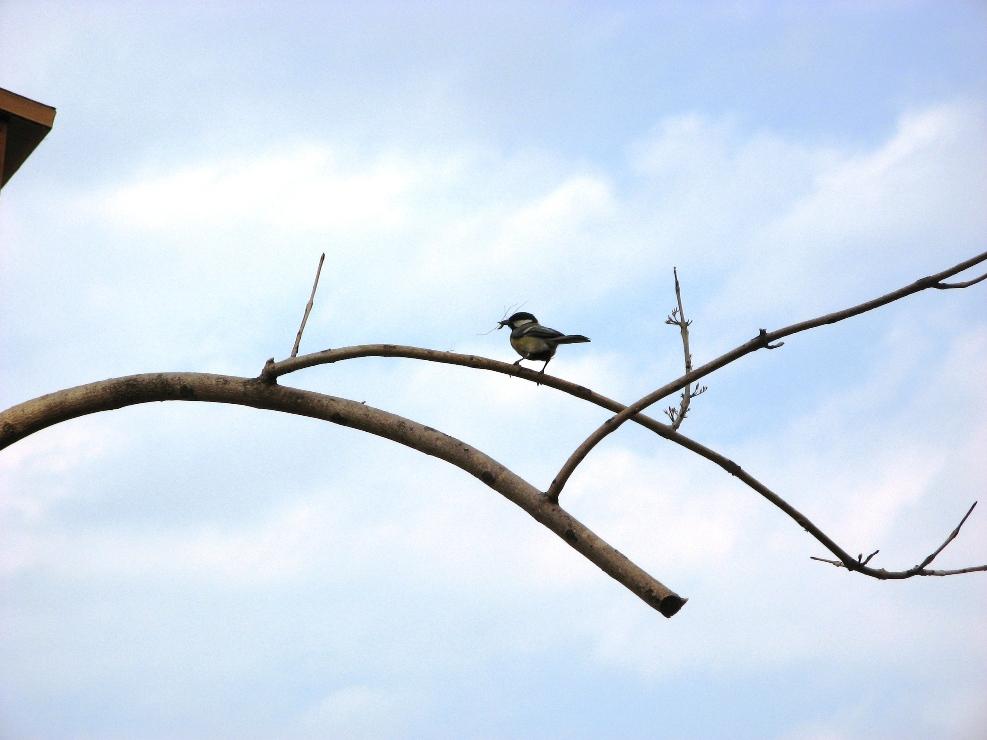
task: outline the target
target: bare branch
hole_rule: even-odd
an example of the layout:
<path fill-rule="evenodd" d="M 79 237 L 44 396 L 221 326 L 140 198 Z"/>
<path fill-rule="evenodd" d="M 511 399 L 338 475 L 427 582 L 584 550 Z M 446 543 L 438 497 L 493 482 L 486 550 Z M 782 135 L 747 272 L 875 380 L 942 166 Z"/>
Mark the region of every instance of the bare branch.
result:
<path fill-rule="evenodd" d="M 51 425 L 84 415 L 149 402 L 174 400 L 227 403 L 278 411 L 320 419 L 375 434 L 444 460 L 469 473 L 513 502 L 600 568 L 666 617 L 671 617 L 683 606 L 686 600 L 652 577 L 559 506 L 548 500 L 532 485 L 484 453 L 457 439 L 413 421 L 355 401 L 282 386 L 257 379 L 200 373 L 153 373 L 111 379 L 67 389 L 31 400 L 0 412 L 0 449 Z"/>
<path fill-rule="evenodd" d="M 295 357 L 298 351 L 303 332 L 309 316 L 314 304 L 314 298 L 320 277 L 321 271 L 325 257 L 325 253 L 322 253 L 318 264 L 317 271 L 309 300 L 306 305 L 301 323 L 297 333 L 291 353 L 290 357 Z"/>
<path fill-rule="evenodd" d="M 406 357 L 490 370 L 544 384 L 618 413 L 626 407 L 583 386 L 488 358 L 393 345 L 366 345 L 319 352 L 278 362 L 269 359 L 261 376 L 253 379 L 193 373 L 151 374 L 110 380 L 57 392 L 0 412 L 0 449 L 50 425 L 86 414 L 146 402 L 168 400 L 208 401 L 239 404 L 320 418 L 380 435 L 446 460 L 472 474 L 520 506 L 608 574 L 666 616 L 673 616 L 686 601 L 635 565 L 532 486 L 474 448 L 434 430 L 361 403 L 275 385 L 278 376 L 307 367 L 361 357 L 376 356 Z M 866 567 L 874 552 L 864 561 L 854 560 L 798 510 L 740 468 L 736 463 L 644 414 L 636 414 L 633 421 L 710 460 L 739 479 L 781 509 L 834 554 L 852 564 L 850 569 L 880 579 L 905 578 L 915 575 L 953 575 L 987 570 L 987 565 L 945 571 L 919 570 L 891 572 Z M 957 535 L 969 512 L 933 558 Z M 826 561 L 846 568 L 845 561 Z M 446 441 L 439 450 L 437 439 Z"/>
<path fill-rule="evenodd" d="M 732 350 L 648 394 L 630 405 L 623 411 L 607 420 L 578 446 L 563 465 L 550 486 L 548 493 L 550 497 L 556 500 L 574 470 L 597 444 L 620 427 L 627 420 L 668 395 L 684 388 L 699 379 L 759 349 L 774 349 L 781 346 L 779 339 L 828 324 L 833 324 L 875 309 L 927 289 L 936 287 L 945 279 L 987 260 L 987 251 L 938 273 L 922 278 L 904 287 L 857 305 L 788 326 L 772 332 L 761 329 L 756 337 L 738 346 Z"/>
<path fill-rule="evenodd" d="M 314 299 L 324 254 L 291 357 L 279 363 L 269 359 L 257 379 L 194 373 L 164 373 L 129 376 L 58 391 L 0 412 L 0 450 L 45 427 L 86 414 L 154 401 L 175 400 L 229 403 L 310 416 L 382 436 L 452 463 L 483 481 L 526 511 L 603 570 L 667 617 L 674 615 L 687 601 L 654 579 L 558 506 L 556 493 L 541 494 L 532 485 L 471 446 L 428 427 L 355 401 L 279 386 L 277 377 L 303 368 L 365 356 L 407 357 L 493 370 L 559 389 L 616 412 L 608 424 L 632 418 L 638 423 L 716 463 L 776 505 L 840 559 L 834 561 L 814 558 L 877 578 L 898 579 L 921 575 L 946 575 L 987 571 L 987 565 L 950 570 L 929 570 L 924 568 L 955 538 L 973 509 L 973 505 L 943 544 L 917 566 L 904 572 L 870 568 L 868 563 L 878 552 L 854 559 L 795 508 L 722 455 L 641 413 L 642 408 L 677 390 L 687 389 L 695 380 L 757 349 L 781 346 L 771 342 L 785 336 L 856 315 L 930 287 L 965 287 L 942 283 L 942 279 L 987 259 L 986 253 L 943 272 L 861 305 L 770 333 L 762 329 L 757 337 L 626 407 L 582 386 L 487 358 L 392 345 L 370 345 L 317 352 L 297 358 L 298 344 Z M 693 397 L 703 392 L 706 386 L 687 393 Z"/>
<path fill-rule="evenodd" d="M 689 345 L 689 327 L 692 322 L 686 319 L 682 300 L 679 280 L 677 274 L 677 268 L 673 267 L 674 284 L 677 306 L 666 320 L 666 324 L 679 326 L 683 349 L 685 374 L 692 371 L 692 358 Z M 665 412 L 672 423 L 673 430 L 678 430 L 688 413 L 691 399 L 707 389 L 693 393 L 688 385 L 682 390 L 680 403 L 677 410 L 673 407 L 669 407 Z"/>
<path fill-rule="evenodd" d="M 535 371 L 483 357 L 396 345 L 364 345 L 324 351 L 275 363 L 271 360 L 265 368 L 271 371 L 272 378 L 307 367 L 370 356 L 399 357 L 451 364 L 487 370 L 517 377 L 551 387 L 619 414 L 627 408 L 618 402 L 582 386 L 551 375 L 542 375 Z M 892 572 L 864 567 L 880 551 L 876 550 L 864 559 L 860 555 L 855 559 L 801 512 L 730 459 L 649 416 L 641 412 L 631 418 L 634 422 L 712 462 L 751 488 L 787 515 L 840 560 L 814 559 L 845 567 L 844 561 L 855 564 L 851 569 L 871 577 L 884 579 L 912 577 L 906 574 L 916 570 Z M 912 573 L 912 575 L 949 575 L 986 570 L 987 566 L 976 566 L 952 571 L 925 571 Z M 958 526 L 950 540 L 959 532 Z"/>

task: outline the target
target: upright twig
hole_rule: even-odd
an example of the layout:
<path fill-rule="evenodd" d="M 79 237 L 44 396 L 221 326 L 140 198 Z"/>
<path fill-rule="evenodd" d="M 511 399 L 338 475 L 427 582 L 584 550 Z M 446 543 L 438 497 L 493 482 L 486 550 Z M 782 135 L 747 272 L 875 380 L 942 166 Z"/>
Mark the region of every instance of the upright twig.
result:
<path fill-rule="evenodd" d="M 302 320 L 296 336 L 290 357 L 297 356 L 298 351 L 303 332 L 309 316 L 314 304 L 314 298 L 320 277 L 321 271 L 325 257 L 325 252 L 320 257 L 314 282 L 310 297 L 306 305 Z"/>
<path fill-rule="evenodd" d="M 686 319 L 682 300 L 679 280 L 677 274 L 677 268 L 673 267 L 674 283 L 677 306 L 666 319 L 665 324 L 679 326 L 683 349 L 685 373 L 689 373 L 693 370 L 689 341 L 689 327 L 692 322 Z M 691 400 L 707 390 L 706 386 L 699 387 L 698 383 L 694 392 L 689 384 L 683 389 L 678 409 L 669 406 L 665 411 L 672 424 L 672 430 L 678 430 L 687 415 Z"/>

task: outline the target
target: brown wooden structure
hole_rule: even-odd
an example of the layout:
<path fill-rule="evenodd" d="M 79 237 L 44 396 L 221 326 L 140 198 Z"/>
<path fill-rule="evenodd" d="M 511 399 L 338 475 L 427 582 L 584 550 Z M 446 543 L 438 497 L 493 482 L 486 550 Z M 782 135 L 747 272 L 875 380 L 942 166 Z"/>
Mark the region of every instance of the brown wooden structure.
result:
<path fill-rule="evenodd" d="M 55 108 L 0 88 L 0 189 L 4 186 L 52 128 L 56 112 Z"/>

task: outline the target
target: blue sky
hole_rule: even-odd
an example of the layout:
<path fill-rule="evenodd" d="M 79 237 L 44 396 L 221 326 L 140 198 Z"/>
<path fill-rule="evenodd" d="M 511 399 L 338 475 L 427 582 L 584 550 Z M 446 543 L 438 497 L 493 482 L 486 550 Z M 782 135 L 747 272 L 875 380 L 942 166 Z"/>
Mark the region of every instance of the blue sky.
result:
<path fill-rule="evenodd" d="M 553 372 L 629 402 L 681 372 L 679 335 L 662 321 L 674 304 L 671 267 L 680 269 L 696 361 L 708 360 L 752 335 L 880 294 L 983 251 L 987 229 L 987 10 L 976 2 L 678 3 L 76 3 L 5 1 L 0 86 L 58 107 L 55 128 L 0 196 L 0 408 L 70 385 L 139 372 L 186 370 L 256 376 L 267 357 L 288 355 L 320 252 L 327 262 L 301 350 L 388 341 L 514 359 L 503 332 L 486 334 L 508 305 L 522 303 L 547 324 L 594 340 L 560 350 Z M 562 502 L 595 531 L 691 601 L 666 621 L 492 491 L 443 463 L 349 429 L 242 408 L 158 403 L 70 421 L 0 452 L 0 736 L 46 738 L 303 737 L 566 738 L 976 738 L 987 723 L 987 577 L 883 582 L 861 579 L 808 559 L 824 553 L 793 523 L 718 469 L 642 430 L 626 427 L 603 443 L 572 477 Z M 846 323 L 791 338 L 780 351 L 752 355 L 712 376 L 683 428 L 774 487 L 852 552 L 880 549 L 879 567 L 908 568 L 934 549 L 985 487 L 987 306 L 981 287 L 917 296 Z M 606 416 L 564 395 L 504 377 L 401 360 L 365 359 L 304 371 L 284 382 L 389 409 L 463 438 L 543 488 L 572 448 Z M 987 561 L 987 514 L 977 511 L 938 563 L 955 568 Z"/>

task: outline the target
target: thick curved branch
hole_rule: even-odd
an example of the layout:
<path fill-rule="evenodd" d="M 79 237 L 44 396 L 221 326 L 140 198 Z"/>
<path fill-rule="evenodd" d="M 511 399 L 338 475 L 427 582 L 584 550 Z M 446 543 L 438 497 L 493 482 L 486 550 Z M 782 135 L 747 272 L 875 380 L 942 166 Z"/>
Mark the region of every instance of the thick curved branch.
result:
<path fill-rule="evenodd" d="M 489 456 L 459 440 L 413 421 L 355 401 L 282 386 L 261 380 L 201 373 L 158 373 L 128 376 L 66 389 L 31 400 L 0 412 L 0 450 L 33 433 L 63 421 L 85 415 L 148 402 L 175 400 L 226 403 L 284 412 L 320 419 L 375 434 L 444 460 L 471 474 L 513 502 L 600 568 L 666 617 L 676 614 L 686 600 L 652 577 L 527 482 Z"/>
<path fill-rule="evenodd" d="M 965 287 L 978 282 L 980 278 L 961 284 L 948 284 L 941 281 L 987 260 L 987 251 L 938 273 L 920 279 L 906 286 L 855 306 L 794 324 L 771 332 L 761 329 L 756 337 L 711 361 L 646 395 L 606 421 L 581 443 L 565 462 L 546 493 L 556 501 L 567 481 L 575 469 L 596 445 L 630 418 L 670 394 L 687 387 L 697 380 L 759 349 L 774 349 L 783 345 L 780 339 L 828 324 L 836 323 L 872 310 L 930 288 Z"/>

